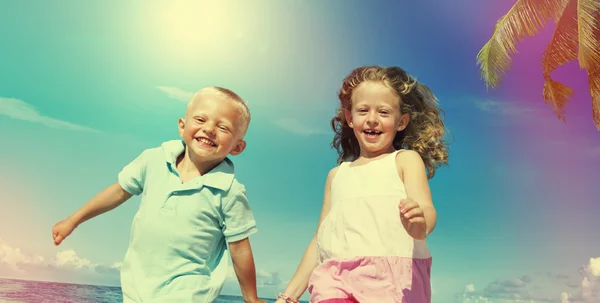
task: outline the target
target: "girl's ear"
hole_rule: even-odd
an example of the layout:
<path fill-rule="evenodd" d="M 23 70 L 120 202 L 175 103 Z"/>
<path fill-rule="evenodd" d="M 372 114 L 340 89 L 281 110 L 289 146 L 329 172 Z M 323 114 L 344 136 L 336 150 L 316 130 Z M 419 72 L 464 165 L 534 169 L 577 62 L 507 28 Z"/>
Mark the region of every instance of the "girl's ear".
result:
<path fill-rule="evenodd" d="M 404 113 L 406 114 L 401 115 L 399 123 L 397 130 L 398 131 L 400 131 L 404 130 L 407 126 L 410 120 L 410 116 L 408 113 Z"/>
<path fill-rule="evenodd" d="M 352 119 L 351 111 L 345 108 L 343 110 L 344 116 L 349 126 L 349 127 L 353 128 Z"/>

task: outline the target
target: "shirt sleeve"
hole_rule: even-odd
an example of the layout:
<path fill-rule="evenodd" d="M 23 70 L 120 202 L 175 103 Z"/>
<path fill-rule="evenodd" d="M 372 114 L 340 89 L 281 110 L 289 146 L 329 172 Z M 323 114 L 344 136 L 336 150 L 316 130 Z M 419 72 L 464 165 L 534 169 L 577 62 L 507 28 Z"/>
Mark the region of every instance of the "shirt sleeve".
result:
<path fill-rule="evenodd" d="M 118 175 L 118 182 L 123 189 L 124 190 L 133 195 L 140 195 L 143 191 L 145 180 L 147 167 L 149 162 L 150 154 L 150 150 L 145 150 L 135 159 L 123 168 Z"/>
<path fill-rule="evenodd" d="M 244 239 L 257 232 L 256 223 L 247 198 L 245 189 L 242 185 L 242 188 L 226 201 L 223 206 L 223 215 L 224 217 L 222 229 L 224 235 L 228 243 L 239 241 Z"/>

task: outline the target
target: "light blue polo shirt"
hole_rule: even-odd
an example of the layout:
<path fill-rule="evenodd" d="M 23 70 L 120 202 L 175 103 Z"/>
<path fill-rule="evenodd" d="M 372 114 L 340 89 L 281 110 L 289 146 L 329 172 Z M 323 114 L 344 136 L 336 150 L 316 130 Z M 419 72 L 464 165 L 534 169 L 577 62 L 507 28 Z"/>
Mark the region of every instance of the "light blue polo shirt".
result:
<path fill-rule="evenodd" d="M 213 302 L 219 294 L 227 274 L 228 261 L 227 242 L 235 242 L 246 238 L 257 231 L 256 224 L 247 199 L 244 186 L 234 178 L 234 165 L 227 158 L 211 171 L 182 184 L 176 165 L 176 159 L 186 149 L 182 140 L 167 141 L 159 147 L 146 150 L 119 173 L 118 180 L 123 189 L 134 195 L 142 195 L 139 209 L 133 220 L 129 246 L 121 267 L 121 284 L 125 303 Z"/>

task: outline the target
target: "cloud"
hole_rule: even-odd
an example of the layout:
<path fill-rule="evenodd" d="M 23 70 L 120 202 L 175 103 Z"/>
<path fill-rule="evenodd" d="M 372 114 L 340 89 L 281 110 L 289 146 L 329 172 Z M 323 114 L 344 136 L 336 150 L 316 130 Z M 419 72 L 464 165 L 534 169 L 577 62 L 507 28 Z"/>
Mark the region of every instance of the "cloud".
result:
<path fill-rule="evenodd" d="M 184 102 L 188 102 L 190 100 L 194 93 L 185 91 L 179 88 L 170 86 L 157 86 L 158 89 L 166 93 L 169 98 L 177 100 Z"/>
<path fill-rule="evenodd" d="M 297 119 L 293 118 L 281 118 L 274 121 L 274 123 L 283 129 L 292 133 L 305 136 L 319 134 L 331 134 L 330 131 L 320 128 L 315 127 L 306 122 L 301 122 Z"/>
<path fill-rule="evenodd" d="M 523 276 L 519 278 L 503 279 L 498 279 L 488 284 L 482 291 L 478 291 L 475 284 L 470 284 L 466 285 L 462 293 L 457 294 L 457 302 L 466 303 L 484 302 L 495 303 L 505 303 L 528 302 L 534 303 L 543 302 L 570 303 L 580 302 L 585 303 L 596 303 L 600 302 L 600 258 L 590 258 L 588 264 L 581 267 L 580 274 L 582 275 L 581 282 L 577 283 L 573 283 L 570 277 L 564 274 L 546 273 L 539 274 L 534 278 L 529 275 Z"/>
<path fill-rule="evenodd" d="M 583 302 L 600 302 L 600 257 L 596 258 L 590 258 L 589 263 L 580 270 L 580 272 L 583 276 L 583 279 L 581 283 L 581 293 L 580 295 Z"/>
<path fill-rule="evenodd" d="M 277 272 L 269 272 L 261 269 L 257 269 L 256 272 L 257 287 L 269 287 L 273 286 L 275 287 L 284 286 L 285 282 L 280 278 L 280 274 Z M 237 277 L 233 267 L 230 263 L 226 280 L 227 283 L 233 284 L 237 287 L 239 287 Z"/>
<path fill-rule="evenodd" d="M 29 255 L 12 246 L 0 239 L 0 273 L 2 277 L 9 278 L 53 281 L 79 284 L 84 283 L 110 285 L 119 285 L 119 273 L 120 263 L 106 264 L 98 264 L 94 263 L 88 259 L 80 256 L 73 250 L 62 250 L 57 252 L 54 257 L 47 259 L 41 256 L 35 255 Z"/>
<path fill-rule="evenodd" d="M 46 260 L 41 256 L 28 256 L 21 252 L 20 248 L 15 248 L 10 246 L 6 243 L 0 239 L 0 264 L 5 266 L 10 270 L 20 273 L 23 273 L 22 265 L 34 265 L 41 264 Z"/>
<path fill-rule="evenodd" d="M 526 102 L 500 101 L 487 100 L 472 100 L 475 107 L 484 112 L 497 117 L 494 119 L 489 119 L 488 123 L 505 127 L 517 125 L 521 127 L 525 127 L 529 130 L 531 125 L 531 131 L 538 134 L 533 133 L 531 140 L 541 149 L 545 150 L 559 148 L 564 148 L 570 151 L 575 151 L 586 157 L 596 157 L 600 156 L 600 145 L 588 135 L 586 135 L 588 126 L 575 119 L 567 120 L 567 123 L 562 123 L 548 107 L 541 107 L 537 108 L 533 105 Z M 552 136 L 546 135 L 552 131 Z"/>
<path fill-rule="evenodd" d="M 84 126 L 64 121 L 47 116 L 42 115 L 35 107 L 21 100 L 13 98 L 6 98 L 0 97 L 0 115 L 4 115 L 14 119 L 37 123 L 39 123 L 52 128 L 79 131 L 85 131 L 99 133 L 100 131 Z"/>
<path fill-rule="evenodd" d="M 530 116 L 536 112 L 535 110 L 522 103 L 520 104 L 514 102 L 510 102 L 506 101 L 502 102 L 491 100 L 479 100 L 474 102 L 476 107 L 480 110 L 497 114 L 501 115 L 512 116 L 517 116 L 521 117 L 524 116 Z"/>
<path fill-rule="evenodd" d="M 74 250 L 64 250 L 66 251 L 61 251 L 56 254 L 56 258 L 53 263 L 58 267 L 71 267 L 76 269 L 80 269 L 84 267 L 91 267 L 91 262 L 87 259 L 79 257 Z"/>
<path fill-rule="evenodd" d="M 300 122 L 300 120 L 293 118 L 282 118 L 274 120 L 274 123 L 282 129 L 289 132 L 299 135 L 305 136 L 319 134 L 330 134 L 329 130 L 314 127 L 306 123 Z M 186 91 L 182 89 L 176 87 L 170 86 L 157 86 L 158 89 L 166 93 L 169 98 L 180 101 L 184 102 L 188 102 L 192 97 L 194 93 Z"/>
<path fill-rule="evenodd" d="M 271 272 L 258 268 L 256 270 L 256 282 L 258 294 L 260 296 L 271 296 L 285 288 L 288 282 L 281 279 L 279 272 Z M 241 295 L 239 283 L 235 274 L 233 267 L 230 262 L 227 277 L 222 292 L 225 295 Z"/>

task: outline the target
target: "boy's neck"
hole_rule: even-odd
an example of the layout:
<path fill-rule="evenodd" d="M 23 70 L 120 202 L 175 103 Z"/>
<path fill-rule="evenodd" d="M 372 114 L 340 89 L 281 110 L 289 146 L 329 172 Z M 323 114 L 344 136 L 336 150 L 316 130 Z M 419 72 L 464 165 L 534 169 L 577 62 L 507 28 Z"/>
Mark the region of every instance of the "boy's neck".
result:
<path fill-rule="evenodd" d="M 188 148 L 178 157 L 176 167 L 177 165 L 177 169 L 181 175 L 182 179 L 186 179 L 188 180 L 198 176 L 204 175 L 216 167 L 216 166 L 225 159 L 219 159 L 211 161 L 202 161 L 202 158 L 195 158 L 193 154 L 190 154 Z"/>

